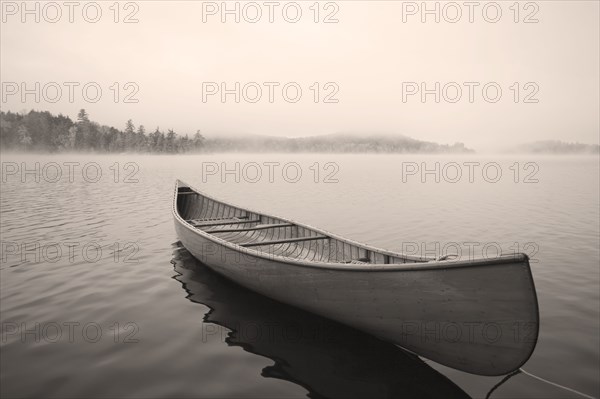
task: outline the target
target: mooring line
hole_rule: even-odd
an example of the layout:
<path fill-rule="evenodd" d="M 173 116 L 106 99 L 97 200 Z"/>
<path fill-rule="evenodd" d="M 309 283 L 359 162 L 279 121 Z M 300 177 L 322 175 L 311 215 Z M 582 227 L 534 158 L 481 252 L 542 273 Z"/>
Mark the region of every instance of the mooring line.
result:
<path fill-rule="evenodd" d="M 505 376 L 500 382 L 493 386 L 486 396 L 486 399 L 489 399 L 491 395 L 497 388 L 503 384 L 512 377 L 517 374 L 522 373 L 536 379 L 554 386 L 558 387 L 576 394 L 588 399 L 597 399 L 592 396 L 583 393 L 576 390 L 545 379 L 524 370 L 524 369 L 520 368 Z"/>
<path fill-rule="evenodd" d="M 520 371 L 529 376 L 537 379 L 541 381 L 563 389 L 569 391 L 586 398 L 591 399 L 597 399 L 592 396 L 583 393 L 576 390 L 545 379 L 528 372 L 523 369 L 519 369 Z"/>
<path fill-rule="evenodd" d="M 489 399 L 491 395 L 497 388 L 503 384 L 512 377 L 517 374 L 521 372 L 521 369 L 518 369 L 505 376 L 502 380 L 493 386 L 487 394 L 485 399 Z"/>

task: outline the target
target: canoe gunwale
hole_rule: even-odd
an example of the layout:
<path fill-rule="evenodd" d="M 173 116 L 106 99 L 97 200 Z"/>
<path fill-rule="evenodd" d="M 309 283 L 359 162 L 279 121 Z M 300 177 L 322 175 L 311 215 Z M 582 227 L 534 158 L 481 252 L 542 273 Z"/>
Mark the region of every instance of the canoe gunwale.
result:
<path fill-rule="evenodd" d="M 357 272 L 425 270 L 430 269 L 448 269 L 518 263 L 524 262 L 528 265 L 529 256 L 523 253 L 503 255 L 493 259 L 449 260 L 437 261 L 433 258 L 410 256 L 375 247 L 336 235 L 325 230 L 286 218 L 260 212 L 221 201 L 203 193 L 185 182 L 177 180 L 175 184 L 175 190 L 172 210 L 175 220 L 182 226 L 204 239 L 238 252 L 245 253 L 260 258 L 286 264 L 324 269 L 353 271 Z M 276 218 L 288 223 L 309 229 L 337 240 L 385 255 L 416 261 L 416 263 L 379 264 L 367 263 L 363 265 L 331 262 L 307 261 L 256 250 L 236 244 L 213 235 L 194 226 L 181 217 L 177 208 L 178 187 L 188 187 L 198 195 L 202 196 L 218 203 L 246 210 L 250 212 Z"/>

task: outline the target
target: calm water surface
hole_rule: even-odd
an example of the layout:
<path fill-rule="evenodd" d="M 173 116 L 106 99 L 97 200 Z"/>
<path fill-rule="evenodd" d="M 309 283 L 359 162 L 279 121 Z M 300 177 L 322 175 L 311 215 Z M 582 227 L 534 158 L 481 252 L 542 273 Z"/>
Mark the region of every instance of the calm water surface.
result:
<path fill-rule="evenodd" d="M 121 156 L 73 155 L 42 156 L 3 154 L 1 209 L 2 261 L 0 265 L 1 355 L 1 392 L 3 397 L 307 397 L 484 397 L 502 377 L 477 377 L 424 360 L 360 332 L 246 291 L 209 271 L 190 256 L 175 236 L 171 211 L 174 181 L 177 177 L 217 197 L 233 203 L 311 224 L 356 240 L 391 249 L 439 253 L 446 244 L 458 243 L 465 256 L 482 256 L 484 246 L 488 255 L 498 249 L 530 253 L 540 306 L 541 328 L 537 349 L 524 368 L 531 373 L 594 396 L 599 397 L 599 261 L 599 166 L 597 157 L 424 157 L 357 155 L 297 155 Z M 494 391 L 491 398 L 579 397 L 519 373 Z M 402 176 L 402 164 L 433 169 L 454 161 L 462 167 L 462 180 L 452 184 L 456 170 L 448 167 L 437 184 L 433 175 Z M 494 184 L 496 166 L 483 177 L 480 167 L 497 161 L 503 176 Z M 470 183 L 464 162 L 479 162 Z M 23 174 L 23 166 L 33 171 L 39 161 L 40 171 Z"/>

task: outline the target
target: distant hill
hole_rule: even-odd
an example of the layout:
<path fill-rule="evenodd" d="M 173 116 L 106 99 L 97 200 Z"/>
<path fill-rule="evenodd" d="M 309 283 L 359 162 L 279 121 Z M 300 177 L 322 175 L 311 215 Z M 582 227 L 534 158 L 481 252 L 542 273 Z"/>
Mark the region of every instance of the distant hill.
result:
<path fill-rule="evenodd" d="M 268 152 L 306 152 L 329 153 L 473 153 L 474 151 L 465 147 L 463 143 L 457 143 L 450 145 L 417 140 L 410 137 L 378 134 L 342 133 L 328 135 L 292 138 L 270 137 L 266 136 L 208 137 L 205 143 L 205 150 L 211 151 Z"/>
<path fill-rule="evenodd" d="M 529 143 L 516 147 L 515 151 L 532 153 L 549 154 L 600 154 L 600 146 L 595 144 L 570 143 L 556 140 L 546 140 L 544 141 L 538 141 Z"/>

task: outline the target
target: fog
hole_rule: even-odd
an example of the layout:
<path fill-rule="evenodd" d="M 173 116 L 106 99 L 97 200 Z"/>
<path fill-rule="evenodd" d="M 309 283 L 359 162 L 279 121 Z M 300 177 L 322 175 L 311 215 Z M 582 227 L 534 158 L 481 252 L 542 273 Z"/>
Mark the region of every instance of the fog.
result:
<path fill-rule="evenodd" d="M 54 7 L 31 1 L 27 13 L 20 2 L 2 2 L 1 50 L 2 110 L 16 112 L 33 109 L 61 113 L 76 118 L 79 108 L 85 108 L 93 120 L 122 129 L 128 119 L 149 129 L 173 129 L 180 134 L 192 134 L 199 129 L 207 136 L 251 134 L 296 137 L 349 132 L 405 135 L 420 140 L 451 144 L 457 141 L 482 152 L 538 140 L 558 140 L 597 144 L 599 129 L 599 2 L 583 1 L 521 2 L 516 8 L 512 2 L 480 2 L 471 7 L 459 3 L 427 3 L 432 13 L 423 12 L 421 2 L 320 2 L 317 7 L 311 2 L 229 3 L 225 14 L 221 2 L 151 2 L 113 3 L 103 2 L 69 8 L 59 1 Z"/>

